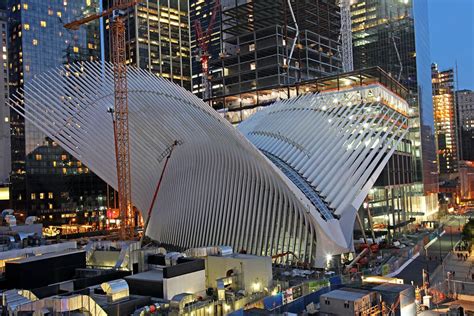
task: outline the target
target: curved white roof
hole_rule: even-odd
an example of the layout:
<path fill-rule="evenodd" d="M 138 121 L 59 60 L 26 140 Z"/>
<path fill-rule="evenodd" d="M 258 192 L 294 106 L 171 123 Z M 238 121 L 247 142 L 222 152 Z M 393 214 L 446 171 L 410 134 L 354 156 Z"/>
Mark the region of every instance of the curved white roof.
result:
<path fill-rule="evenodd" d="M 338 106 L 317 95 L 311 95 L 279 103 L 258 113 L 240 127 L 241 134 L 204 102 L 189 92 L 170 82 L 140 69 L 129 68 L 128 76 L 129 94 L 129 113 L 132 190 L 132 201 L 145 217 L 164 163 L 163 154 L 175 140 L 182 142 L 173 152 L 154 208 L 147 235 L 161 242 L 185 248 L 214 245 L 229 245 L 236 249 L 260 255 L 270 255 L 291 251 L 303 260 L 323 267 L 327 255 L 350 251 L 352 247 L 352 232 L 355 213 L 388 156 L 387 151 L 369 150 L 358 145 L 361 141 L 369 141 L 369 134 L 351 136 L 350 131 L 360 131 L 365 123 L 383 125 L 384 135 L 371 133 L 375 144 L 394 145 L 398 139 L 390 135 L 405 118 L 382 105 Z M 113 187 L 117 188 L 112 119 L 106 109 L 113 106 L 113 76 L 110 64 L 85 63 L 55 70 L 37 78 L 20 92 L 20 97 L 13 100 L 12 107 L 87 166 Z M 386 119 L 362 117 L 361 113 L 369 109 L 381 109 Z M 352 124 L 349 114 L 356 118 L 357 125 Z M 19 105 L 24 97 L 24 111 Z M 355 148 L 348 151 L 349 142 Z"/>

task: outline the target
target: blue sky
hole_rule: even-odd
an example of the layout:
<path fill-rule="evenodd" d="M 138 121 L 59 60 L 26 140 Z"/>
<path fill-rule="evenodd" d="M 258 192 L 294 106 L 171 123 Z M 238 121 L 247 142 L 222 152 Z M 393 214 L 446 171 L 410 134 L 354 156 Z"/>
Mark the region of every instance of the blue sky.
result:
<path fill-rule="evenodd" d="M 474 90 L 474 0 L 427 0 L 429 7 L 430 37 L 431 45 L 431 56 L 432 62 L 436 62 L 441 69 L 454 68 L 456 61 L 458 65 L 459 89 L 469 89 Z"/>

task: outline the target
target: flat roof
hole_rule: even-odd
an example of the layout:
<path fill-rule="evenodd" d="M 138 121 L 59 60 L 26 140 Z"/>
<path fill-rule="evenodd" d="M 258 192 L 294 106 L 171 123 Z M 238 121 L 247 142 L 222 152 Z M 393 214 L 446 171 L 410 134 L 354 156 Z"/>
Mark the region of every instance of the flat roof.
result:
<path fill-rule="evenodd" d="M 73 250 L 66 250 L 64 251 L 45 254 L 23 258 L 7 262 L 7 264 L 20 264 L 30 262 L 38 261 L 62 256 L 80 253 L 85 253 L 85 250 L 75 250 L 71 249 Z"/>
<path fill-rule="evenodd" d="M 360 289 L 356 289 L 342 288 L 344 289 L 334 290 L 325 294 L 321 295 L 321 297 L 339 299 L 339 300 L 354 301 L 358 300 L 366 296 L 372 292 Z"/>
<path fill-rule="evenodd" d="M 154 269 L 148 271 L 135 274 L 128 276 L 127 276 L 123 279 L 127 280 L 131 280 L 148 281 L 163 281 L 163 271 L 161 270 Z"/>
<path fill-rule="evenodd" d="M 398 284 L 390 283 L 386 283 L 377 286 L 372 289 L 378 291 L 397 292 L 401 292 L 407 289 L 412 288 L 414 287 L 408 284 Z"/>

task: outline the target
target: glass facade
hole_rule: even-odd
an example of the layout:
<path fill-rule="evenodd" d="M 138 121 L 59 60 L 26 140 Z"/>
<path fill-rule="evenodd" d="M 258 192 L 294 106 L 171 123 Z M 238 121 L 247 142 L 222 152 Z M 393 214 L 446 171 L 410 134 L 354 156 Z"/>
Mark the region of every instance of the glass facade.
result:
<path fill-rule="evenodd" d="M 96 60 L 100 58 L 100 44 L 99 21 L 91 22 L 77 31 L 70 31 L 64 28 L 64 24 L 99 10 L 99 0 L 77 0 L 73 1 L 53 0 L 10 0 L 8 5 L 9 25 L 9 67 L 10 91 L 13 96 L 16 90 L 25 87 L 36 75 L 50 71 L 61 65 L 88 60 Z M 12 168 L 11 189 L 14 209 L 25 210 L 31 214 L 38 214 L 47 210 L 54 211 L 81 210 L 85 208 L 98 208 L 105 205 L 107 185 L 84 166 L 51 140 L 29 122 L 24 120 L 12 110 L 11 115 Z"/>
<path fill-rule="evenodd" d="M 351 7 L 353 37 L 354 69 L 376 66 L 380 66 L 409 89 L 408 101 L 411 106 L 411 129 L 409 137 L 413 145 L 413 177 L 415 184 L 412 189 L 422 195 L 432 195 L 438 191 L 438 182 L 433 111 L 431 93 L 430 55 L 427 0 L 367 0 L 363 1 L 359 0 L 354 2 Z"/>
<path fill-rule="evenodd" d="M 129 63 L 152 72 L 162 77 L 166 78 L 191 91 L 191 60 L 189 10 L 189 2 L 185 0 L 169 0 L 165 1 L 157 0 L 146 0 L 139 3 L 135 7 L 128 15 L 127 20 L 127 55 Z M 105 7 L 110 7 L 111 1 L 106 1 Z M 108 44 L 107 49 L 106 57 L 108 55 Z"/>
<path fill-rule="evenodd" d="M 458 127 L 458 133 L 459 155 L 459 159 L 465 161 L 474 161 L 474 91 L 470 90 L 461 90 L 456 92 L 457 117 Z"/>
<path fill-rule="evenodd" d="M 458 150 L 456 124 L 455 102 L 454 85 L 454 69 L 440 71 L 435 63 L 432 66 L 432 93 L 435 123 L 435 128 L 437 143 L 438 164 L 440 175 L 444 180 L 448 180 L 449 176 L 457 172 L 458 168 Z"/>
<path fill-rule="evenodd" d="M 11 160 L 10 131 L 10 110 L 6 100 L 8 100 L 8 91 L 9 87 L 8 82 L 8 71 L 7 26 L 7 13 L 2 8 L 4 4 L 0 3 L 0 30 L 1 34 L 0 41 L 1 61 L 0 66 L 0 186 L 5 183 L 9 182 L 9 177 L 11 169 Z"/>

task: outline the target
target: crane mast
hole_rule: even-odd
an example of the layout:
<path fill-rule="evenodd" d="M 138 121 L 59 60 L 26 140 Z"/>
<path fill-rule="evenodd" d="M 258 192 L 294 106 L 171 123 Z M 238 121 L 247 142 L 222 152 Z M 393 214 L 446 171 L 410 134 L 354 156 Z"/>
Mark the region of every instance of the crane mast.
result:
<path fill-rule="evenodd" d="M 344 72 L 349 72 L 354 70 L 353 61 L 352 37 L 351 14 L 350 10 L 351 0 L 340 0 L 341 16 L 341 36 L 342 58 L 342 64 Z"/>
<path fill-rule="evenodd" d="M 122 10 L 115 10 L 112 17 L 113 18 L 111 27 L 112 33 L 111 41 L 112 43 L 112 58 L 114 73 L 114 113 L 115 117 L 114 121 L 115 129 L 116 157 L 118 185 L 119 204 L 120 218 L 121 216 L 120 236 L 121 240 L 133 238 L 133 222 L 131 198 L 131 182 L 130 159 L 129 136 L 128 109 L 128 91 L 127 78 L 126 55 L 126 47 L 124 14 Z M 119 6 L 126 1 L 120 0 L 115 0 L 114 6 Z"/>
<path fill-rule="evenodd" d="M 120 228 L 119 235 L 122 240 L 130 239 L 134 237 L 134 225 L 132 208 L 131 185 L 130 150 L 129 142 L 128 103 L 128 92 L 127 77 L 126 54 L 125 10 L 136 5 L 139 1 L 119 0 L 114 0 L 113 5 L 111 8 L 101 13 L 92 15 L 65 25 L 66 28 L 76 30 L 82 25 L 105 16 L 111 16 L 111 57 L 113 65 L 114 85 L 114 108 L 111 112 L 113 117 L 115 150 L 118 186 L 119 207 L 121 223 Z"/>
<path fill-rule="evenodd" d="M 220 7 L 220 0 L 215 0 L 214 6 L 212 12 L 210 20 L 206 31 L 204 32 L 201 25 L 200 21 L 196 20 L 194 25 L 196 34 L 196 40 L 199 47 L 198 56 L 200 60 L 202 71 L 202 86 L 203 88 L 202 99 L 206 100 L 210 98 L 211 96 L 209 77 L 209 69 L 208 65 L 209 59 L 209 54 L 208 49 L 211 39 L 212 32 L 216 19 L 217 12 Z"/>

